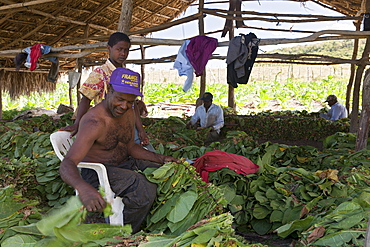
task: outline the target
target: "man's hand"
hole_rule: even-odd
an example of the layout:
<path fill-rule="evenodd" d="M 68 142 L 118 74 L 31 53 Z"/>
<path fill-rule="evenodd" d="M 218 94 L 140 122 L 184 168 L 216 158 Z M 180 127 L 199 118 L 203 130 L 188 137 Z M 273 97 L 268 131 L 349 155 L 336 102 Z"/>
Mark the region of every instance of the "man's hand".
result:
<path fill-rule="evenodd" d="M 165 163 L 172 162 L 181 163 L 181 160 L 179 160 L 171 156 L 164 156 L 163 159 L 164 164 Z"/>
<path fill-rule="evenodd" d="M 143 146 L 146 146 L 150 144 L 149 139 L 145 131 L 138 131 L 138 135 L 141 142 L 142 147 Z"/>
<path fill-rule="evenodd" d="M 68 126 L 62 127 L 58 130 L 63 131 L 67 131 L 71 132 L 71 137 L 72 137 L 77 134 L 79 125 L 75 123 L 73 124 Z"/>
<path fill-rule="evenodd" d="M 194 129 L 194 124 L 193 126 L 190 120 L 188 123 L 187 121 L 186 128 L 189 129 Z"/>
<path fill-rule="evenodd" d="M 87 210 L 87 211 L 92 212 L 102 212 L 106 206 L 106 203 L 99 192 L 94 188 L 89 185 L 78 191 L 79 193 L 79 197 L 81 201 Z"/>

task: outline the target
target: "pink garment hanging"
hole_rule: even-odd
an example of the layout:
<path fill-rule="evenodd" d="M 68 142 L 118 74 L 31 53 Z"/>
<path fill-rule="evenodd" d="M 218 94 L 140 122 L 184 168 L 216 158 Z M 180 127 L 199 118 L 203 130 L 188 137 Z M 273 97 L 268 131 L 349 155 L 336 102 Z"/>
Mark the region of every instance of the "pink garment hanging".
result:
<path fill-rule="evenodd" d="M 228 168 L 234 170 L 236 173 L 244 175 L 256 173 L 260 167 L 247 158 L 243 156 L 225 152 L 217 150 L 214 151 L 210 151 L 195 160 L 195 161 L 192 165 L 197 168 L 195 169 L 200 175 L 203 180 L 208 183 L 209 182 L 208 177 L 208 173 L 211 171 L 215 171 L 224 168 Z"/>
<path fill-rule="evenodd" d="M 36 44 L 31 47 L 30 60 L 31 65 L 30 70 L 31 71 L 35 70 L 37 68 L 37 64 L 38 58 L 42 56 L 41 47 L 42 44 Z"/>
<path fill-rule="evenodd" d="M 204 35 L 200 35 L 193 38 L 191 38 L 189 43 L 186 49 L 186 54 L 189 60 L 195 71 L 196 76 L 200 76 L 202 75 L 207 63 L 213 52 L 217 47 L 218 43 L 218 41 L 216 38 L 208 37 Z"/>

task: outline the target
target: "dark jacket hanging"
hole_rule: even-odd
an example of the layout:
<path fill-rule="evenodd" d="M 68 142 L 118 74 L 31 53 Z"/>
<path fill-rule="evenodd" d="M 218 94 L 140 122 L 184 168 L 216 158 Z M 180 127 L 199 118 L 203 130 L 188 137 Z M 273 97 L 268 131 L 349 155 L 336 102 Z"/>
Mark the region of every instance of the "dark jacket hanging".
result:
<path fill-rule="evenodd" d="M 227 67 L 227 83 L 236 88 L 238 87 L 237 83 L 242 84 L 247 84 L 252 70 L 253 65 L 257 56 L 259 40 L 254 33 L 250 33 L 247 35 L 242 34 L 239 36 L 233 37 L 230 41 L 226 59 Z"/>

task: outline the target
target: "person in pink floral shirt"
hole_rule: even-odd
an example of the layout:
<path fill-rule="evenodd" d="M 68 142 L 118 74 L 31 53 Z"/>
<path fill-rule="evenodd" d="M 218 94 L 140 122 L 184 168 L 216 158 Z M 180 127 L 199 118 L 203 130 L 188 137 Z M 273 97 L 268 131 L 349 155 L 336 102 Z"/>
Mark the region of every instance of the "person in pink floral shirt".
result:
<path fill-rule="evenodd" d="M 117 32 L 111 35 L 108 41 L 108 45 L 109 59 L 107 59 L 106 63 L 101 66 L 96 68 L 92 71 L 87 79 L 79 90 L 79 92 L 83 95 L 77 110 L 77 115 L 74 124 L 62 128 L 59 130 L 72 131 L 71 135 L 74 136 L 78 131 L 79 123 L 83 115 L 89 110 L 91 101 L 94 101 L 95 105 L 101 102 L 104 98 L 104 96 L 107 91 L 107 86 L 111 75 L 114 70 L 119 67 L 124 67 L 123 64 L 126 60 L 128 56 L 131 43 L 129 38 L 125 33 Z M 142 145 L 145 146 L 149 145 L 149 139 L 142 125 L 137 105 L 134 103 L 135 117 L 135 126 L 138 131 L 138 135 Z"/>

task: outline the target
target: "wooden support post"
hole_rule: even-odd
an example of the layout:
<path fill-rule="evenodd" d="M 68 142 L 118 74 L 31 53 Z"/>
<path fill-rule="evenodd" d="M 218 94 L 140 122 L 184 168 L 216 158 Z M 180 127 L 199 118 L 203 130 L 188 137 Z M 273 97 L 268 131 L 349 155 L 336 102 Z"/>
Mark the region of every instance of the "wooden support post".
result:
<path fill-rule="evenodd" d="M 357 135 L 355 152 L 363 149 L 367 147 L 367 143 L 369 130 L 370 116 L 370 69 L 369 69 L 367 70 L 366 70 L 363 82 L 362 99 L 362 110 Z"/>
<path fill-rule="evenodd" d="M 200 15 L 198 19 L 199 35 L 204 35 L 204 19 L 203 12 L 204 4 L 204 0 L 199 0 L 199 6 L 198 4 L 199 13 Z M 206 68 L 205 68 L 200 78 L 200 89 L 199 98 L 202 97 L 206 90 Z M 201 103 L 201 101 L 197 101 L 195 106 L 199 106 Z"/>
<path fill-rule="evenodd" d="M 2 99 L 3 85 L 3 80 L 4 82 L 3 78 L 4 70 L 0 70 L 0 119 L 2 119 L 3 109 Z"/>
<path fill-rule="evenodd" d="M 76 108 L 77 108 L 81 100 L 81 95 L 79 91 L 79 90 L 81 86 L 82 73 L 83 61 L 84 61 L 83 57 L 81 58 L 79 58 L 76 60 L 77 70 L 80 74 L 80 76 L 76 86 L 76 92 L 77 104 Z M 84 30 L 84 37 L 87 41 L 87 37 L 88 38 L 90 33 L 89 31 L 90 26 L 88 25 L 87 24 Z M 70 87 L 70 106 L 73 107 L 72 94 L 72 90 Z M 84 42 L 87 43 L 87 42 L 88 41 Z M 82 49 L 81 51 L 83 51 Z"/>
<path fill-rule="evenodd" d="M 78 72 L 81 73 L 81 75 L 78 81 L 77 86 L 77 99 L 78 105 L 79 105 L 81 98 L 81 94 L 79 93 L 79 89 L 81 85 L 82 71 L 83 61 L 83 60 L 84 59 L 80 58 L 78 59 L 77 60 Z"/>
<path fill-rule="evenodd" d="M 145 77 L 145 64 L 141 64 L 141 92 L 143 95 L 143 97 L 141 98 L 144 102 L 144 93 Z M 145 58 L 145 47 L 142 45 L 140 45 L 141 55 L 142 60 L 146 59 Z"/>
<path fill-rule="evenodd" d="M 352 111 L 350 117 L 351 118 L 350 125 L 350 132 L 355 134 L 358 130 L 359 124 L 358 119 L 359 105 L 359 101 L 361 82 L 362 76 L 366 66 L 366 64 L 369 60 L 370 44 L 370 37 L 369 35 L 366 39 L 366 44 L 357 68 L 354 85 L 352 103 L 353 101 Z M 370 0 L 363 0 L 366 1 L 365 6 L 365 13 L 369 13 L 370 11 Z"/>
<path fill-rule="evenodd" d="M 350 105 L 351 93 L 354 80 L 355 76 L 356 66 L 356 64 L 351 64 L 350 67 L 350 77 L 347 85 L 346 98 L 346 103 L 345 105 L 348 112 L 350 112 Z M 357 55 L 359 47 L 359 39 L 357 38 L 355 39 L 354 40 L 354 44 L 352 56 L 352 60 L 355 60 L 357 57 Z M 354 24 L 356 28 L 356 31 L 360 31 L 361 21 L 355 21 Z"/>
<path fill-rule="evenodd" d="M 118 30 L 119 32 L 128 33 L 130 29 L 131 25 L 131 20 L 133 8 L 133 0 L 122 0 L 122 3 L 121 12 L 118 24 Z"/>
<path fill-rule="evenodd" d="M 199 9 L 198 27 L 199 25 L 199 35 L 204 35 L 205 31 L 204 30 L 204 19 L 203 12 L 204 4 L 204 0 L 199 0 L 198 11 Z"/>
<path fill-rule="evenodd" d="M 352 111 L 350 117 L 351 118 L 350 125 L 350 132 L 352 133 L 356 133 L 358 129 L 358 124 L 359 101 L 361 82 L 362 76 L 365 69 L 367 63 L 369 59 L 368 55 L 370 50 L 370 38 L 367 38 L 366 41 L 365 47 L 363 52 L 362 57 L 357 68 L 353 92 L 353 102 Z"/>
<path fill-rule="evenodd" d="M 72 95 L 73 97 L 72 92 L 72 88 L 69 87 L 68 93 L 69 97 L 69 106 L 73 108 L 73 100 L 72 97 L 73 99 Z"/>
<path fill-rule="evenodd" d="M 228 107 L 235 109 L 236 109 L 235 99 L 234 88 L 235 87 L 232 87 L 229 83 L 228 92 Z M 233 24 L 231 30 L 229 30 L 229 41 L 231 41 L 231 40 L 234 36 L 234 27 Z"/>

